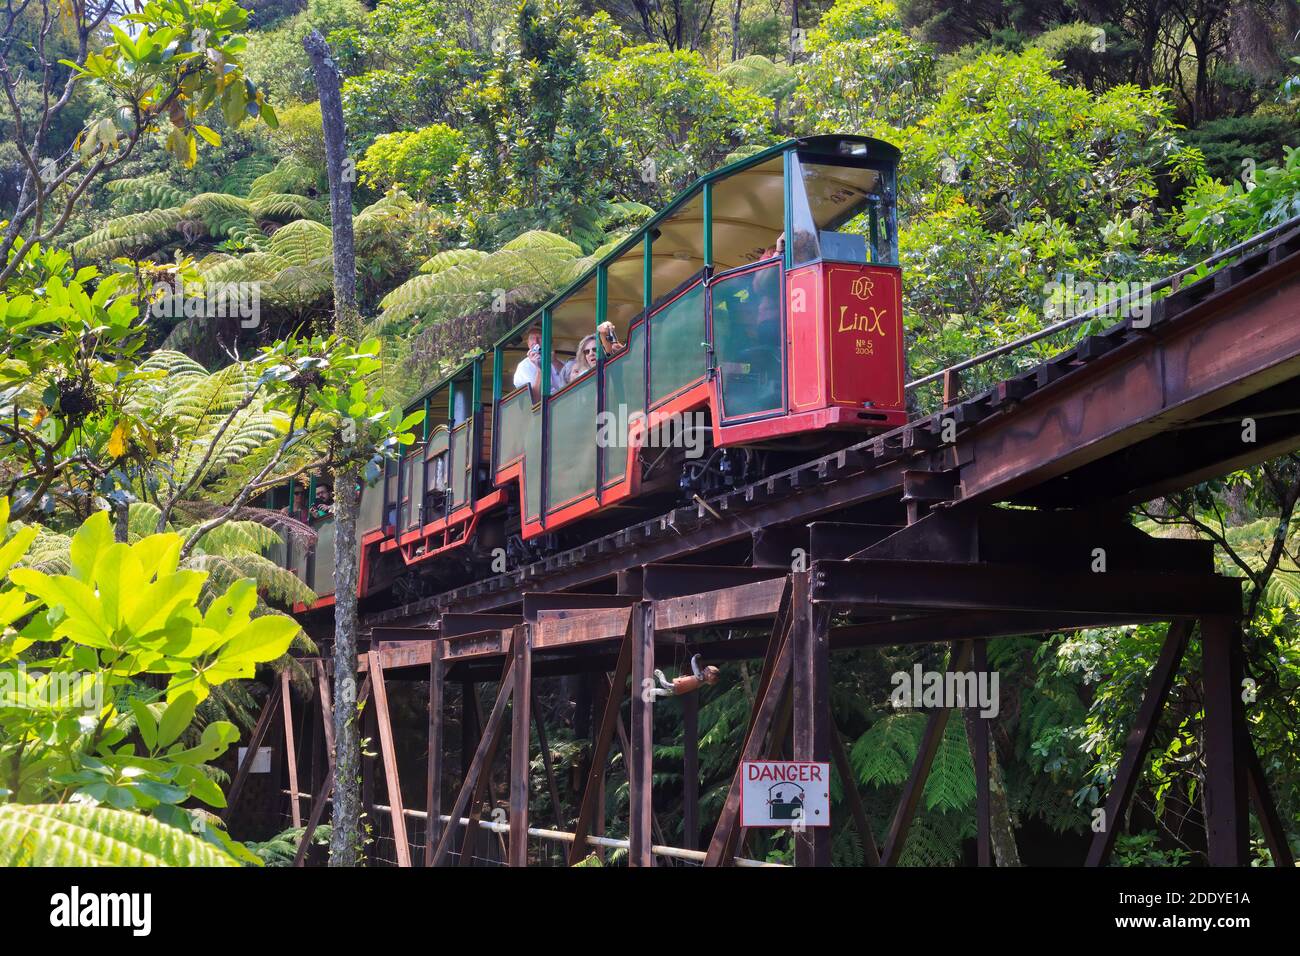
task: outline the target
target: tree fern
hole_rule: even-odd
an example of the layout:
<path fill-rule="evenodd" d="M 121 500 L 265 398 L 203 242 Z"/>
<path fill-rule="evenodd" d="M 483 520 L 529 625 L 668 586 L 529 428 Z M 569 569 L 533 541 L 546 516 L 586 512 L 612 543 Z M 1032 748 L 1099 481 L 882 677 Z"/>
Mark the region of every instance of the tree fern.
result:
<path fill-rule="evenodd" d="M 144 815 L 102 807 L 72 804 L 54 805 L 0 805 L 0 866 L 237 866 L 238 862 L 212 845 L 176 828 Z"/>
<path fill-rule="evenodd" d="M 495 252 L 440 254 L 424 264 L 424 272 L 394 289 L 380 302 L 381 314 L 372 327 L 372 334 L 395 329 L 419 329 L 430 324 L 491 308 L 502 291 L 532 301 L 539 301 L 582 272 L 581 249 L 574 243 L 557 234 L 531 231 L 517 237 Z"/>
<path fill-rule="evenodd" d="M 318 176 L 315 170 L 292 159 L 287 158 L 280 161 L 275 168 L 259 176 L 252 181 L 245 195 L 250 199 L 258 199 L 275 194 L 291 193 L 301 195 L 308 195 L 316 190 Z"/>
<path fill-rule="evenodd" d="M 105 260 L 129 254 L 139 255 L 152 250 L 175 237 L 184 216 L 179 208 L 163 208 L 134 213 L 112 219 L 72 244 L 73 251 L 81 259 Z"/>
<path fill-rule="evenodd" d="M 974 772 L 962 714 L 955 711 L 948 720 L 944 735 L 936 752 L 924 790 L 924 798 L 927 809 L 944 811 L 961 809 L 970 805 L 975 800 L 975 787 Z"/>
<path fill-rule="evenodd" d="M 130 213 L 176 207 L 182 204 L 186 198 L 183 190 L 168 182 L 163 174 L 156 173 L 138 177 L 126 178 L 106 182 L 102 185 L 114 198 L 114 206 L 121 212 Z"/>
<path fill-rule="evenodd" d="M 309 219 L 315 221 L 324 221 L 325 211 L 323 204 L 319 201 L 295 194 L 269 194 L 250 201 L 249 208 L 253 217 L 258 220 L 272 220 L 279 223 L 287 223 L 301 219 Z"/>
<path fill-rule="evenodd" d="M 230 169 L 221 179 L 219 188 L 220 192 L 241 196 L 248 196 L 251 187 L 258 177 L 274 169 L 274 162 L 262 156 L 248 156 L 240 159 L 233 163 Z"/>
<path fill-rule="evenodd" d="M 888 714 L 876 721 L 854 744 L 850 751 L 850 763 L 860 783 L 869 786 L 898 785 L 907 779 L 919 748 L 926 718 L 919 713 L 905 712 Z"/>
<path fill-rule="evenodd" d="M 260 246 L 264 239 L 255 217 L 249 200 L 222 193 L 201 193 L 186 201 L 181 207 L 181 214 L 186 219 L 196 220 L 202 223 L 208 236 L 216 240 L 236 239 L 254 246 Z"/>

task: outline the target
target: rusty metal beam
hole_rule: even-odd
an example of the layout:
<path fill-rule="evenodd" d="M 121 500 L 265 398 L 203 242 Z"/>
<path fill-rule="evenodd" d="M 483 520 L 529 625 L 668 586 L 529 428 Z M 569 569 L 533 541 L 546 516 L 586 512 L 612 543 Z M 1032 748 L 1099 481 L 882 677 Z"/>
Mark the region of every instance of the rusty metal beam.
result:
<path fill-rule="evenodd" d="M 503 728 L 505 711 L 514 691 L 513 654 L 507 660 L 506 668 L 502 678 L 497 697 L 483 733 L 479 738 L 471 761 L 450 813 L 451 821 L 441 834 L 432 861 L 432 866 L 440 866 L 445 862 L 450 852 L 452 840 L 462 818 L 469 808 L 470 801 L 479 790 L 478 783 L 485 773 L 490 773 L 491 761 L 501 737 Z M 467 830 L 477 829 L 472 824 Z"/>
<path fill-rule="evenodd" d="M 1247 864 L 1249 831 L 1247 774 L 1243 754 L 1239 752 L 1239 743 L 1246 732 L 1240 695 L 1243 675 L 1242 649 L 1240 626 L 1233 616 L 1204 617 L 1201 622 L 1202 672 L 1204 711 L 1202 730 L 1205 753 L 1205 798 L 1208 857 L 1211 866 L 1242 866 Z"/>
<path fill-rule="evenodd" d="M 511 708 L 512 723 L 510 764 L 508 865 L 518 867 L 527 866 L 527 850 L 529 811 L 531 705 L 533 700 L 530 637 L 531 626 L 526 624 L 515 627 L 513 637 L 515 691 Z"/>
<path fill-rule="evenodd" d="M 435 648 L 431 647 L 428 706 L 428 741 L 426 795 L 426 839 L 424 865 L 431 867 L 441 829 L 441 805 L 444 758 L 443 751 L 444 746 L 445 668 Z"/>
<path fill-rule="evenodd" d="M 1149 752 L 1160 717 L 1185 652 L 1192 628 L 1191 621 L 1175 621 L 1170 624 L 1162 649 L 1149 677 L 1146 692 L 1126 741 L 1125 750 L 1108 795 L 1101 820 L 1102 827 L 1093 838 L 1085 865 L 1091 867 L 1104 866 L 1108 860 L 1119 832 L 1121 821 L 1141 776 L 1146 757 Z"/>
<path fill-rule="evenodd" d="M 411 867 L 412 861 L 407 834 L 394 739 L 383 669 L 377 654 L 371 650 L 371 668 L 370 672 L 381 755 L 383 764 L 398 866 L 404 868 Z"/>
<path fill-rule="evenodd" d="M 636 598 L 628 595 L 606 594 L 584 594 L 568 592 L 542 592 L 530 591 L 523 594 L 523 616 L 526 621 L 537 623 L 542 612 L 581 611 L 627 608 L 636 602 Z"/>
<path fill-rule="evenodd" d="M 876 867 L 880 865 L 879 853 L 872 830 L 863 805 L 856 778 L 840 733 L 832 720 L 830 739 L 832 756 L 863 848 L 865 866 Z"/>
<path fill-rule="evenodd" d="M 832 759 L 831 744 L 829 642 L 828 628 L 830 612 L 826 606 L 813 604 L 810 598 L 811 588 L 808 571 L 792 575 L 791 601 L 792 623 L 791 634 L 793 682 L 793 760 L 830 763 Z M 805 819 L 804 826 L 795 832 L 795 853 L 797 866 L 830 866 L 831 836 L 830 820 Z"/>
<path fill-rule="evenodd" d="M 872 560 L 868 561 L 817 561 L 813 567 L 813 600 L 830 604 L 885 609 L 931 609 L 1128 615 L 1173 618 L 1240 613 L 1241 580 L 1213 575 L 1136 573 L 1052 573 L 1034 565 L 1008 566 L 921 561 Z"/>
<path fill-rule="evenodd" d="M 630 619 L 627 632 L 621 645 L 612 680 L 612 689 L 608 696 L 596 735 L 592 742 L 587 778 L 577 820 L 574 828 L 575 838 L 570 850 L 569 862 L 572 866 L 582 859 L 587 846 L 587 840 L 598 812 L 598 805 L 603 807 L 603 785 L 606 761 L 610 745 L 615 733 L 625 686 L 632 667 L 633 650 L 632 646 L 633 636 L 632 624 Z"/>
<path fill-rule="evenodd" d="M 1288 263 L 1242 281 L 1223 294 L 1088 363 L 959 440 L 968 459 L 960 466 L 962 500 L 972 502 L 1007 500 L 1032 487 L 1263 390 L 1300 375 L 1300 324 L 1293 321 L 1300 280 L 1292 255 Z"/>
<path fill-rule="evenodd" d="M 221 816 L 224 821 L 229 822 L 251 769 L 252 763 L 275 715 L 284 686 L 278 680 L 268 696 L 250 737 L 244 760 L 239 765 L 227 798 L 227 805 Z"/>
<path fill-rule="evenodd" d="M 630 867 L 649 867 L 654 865 L 652 852 L 653 724 L 654 696 L 648 693 L 648 687 L 654 687 L 654 636 L 656 627 L 652 602 L 646 601 L 631 609 L 631 673 L 632 683 L 630 733 L 630 750 L 627 754 L 627 772 L 629 792 L 628 859 Z M 651 576 L 647 572 L 646 579 L 648 593 Z"/>
<path fill-rule="evenodd" d="M 726 796 L 706 854 L 705 866 L 730 865 L 741 827 L 739 819 L 743 762 L 759 758 L 766 737 L 781 701 L 788 688 L 791 670 L 792 648 L 788 638 L 782 640 L 771 667 L 770 680 L 756 698 L 750 725 Z"/>
<path fill-rule="evenodd" d="M 286 668 L 280 675 L 282 714 L 285 736 L 285 751 L 287 764 L 290 796 L 291 819 L 293 827 L 300 827 L 302 823 L 299 799 L 299 788 L 297 760 L 297 751 L 294 733 L 289 672 Z"/>
<path fill-rule="evenodd" d="M 643 568 L 643 595 L 648 600 L 660 601 L 685 596 L 693 596 L 708 592 L 780 578 L 786 569 L 719 565 L 675 564 L 649 564 Z"/>

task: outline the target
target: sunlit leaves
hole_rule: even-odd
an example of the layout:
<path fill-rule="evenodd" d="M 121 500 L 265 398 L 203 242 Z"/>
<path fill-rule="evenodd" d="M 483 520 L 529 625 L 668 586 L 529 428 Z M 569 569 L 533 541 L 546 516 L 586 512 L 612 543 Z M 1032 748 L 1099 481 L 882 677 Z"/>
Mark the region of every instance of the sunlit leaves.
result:
<path fill-rule="evenodd" d="M 196 739 L 190 732 L 196 708 L 214 687 L 232 679 L 253 677 L 257 665 L 281 657 L 300 630 L 295 620 L 276 614 L 259 615 L 255 582 L 238 580 L 201 612 L 197 604 L 207 573 L 178 567 L 180 536 L 171 533 L 146 536 L 130 544 L 116 541 L 108 513 L 100 511 L 87 520 L 70 542 L 68 574 L 47 573 L 30 567 L 14 568 L 0 589 L 0 689 L 0 760 L 18 760 L 19 799 L 50 797 L 153 812 L 195 798 L 214 806 L 224 806 L 224 796 L 200 768 L 238 740 L 238 730 L 226 721 L 209 722 Z M 27 647 L 35 637 L 57 646 L 56 654 L 40 662 L 39 674 L 12 660 L 20 635 L 12 630 L 24 616 L 32 621 L 24 630 Z M 0 545 L 0 558 L 10 564 L 22 556 L 33 537 L 29 529 L 23 529 Z M 166 683 L 159 700 L 141 699 L 135 678 L 155 674 Z M 144 752 L 127 742 L 130 729 L 136 729 Z M 9 506 L 0 499 L 0 530 Z"/>

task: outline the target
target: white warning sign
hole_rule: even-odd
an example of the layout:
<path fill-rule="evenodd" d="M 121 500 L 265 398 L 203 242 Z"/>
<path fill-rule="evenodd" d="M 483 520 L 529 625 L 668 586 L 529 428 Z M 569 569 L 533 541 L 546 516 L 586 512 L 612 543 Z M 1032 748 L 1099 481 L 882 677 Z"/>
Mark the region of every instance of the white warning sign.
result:
<path fill-rule="evenodd" d="M 829 763 L 794 761 L 744 761 L 742 766 L 741 823 L 742 827 L 817 827 L 830 825 Z"/>

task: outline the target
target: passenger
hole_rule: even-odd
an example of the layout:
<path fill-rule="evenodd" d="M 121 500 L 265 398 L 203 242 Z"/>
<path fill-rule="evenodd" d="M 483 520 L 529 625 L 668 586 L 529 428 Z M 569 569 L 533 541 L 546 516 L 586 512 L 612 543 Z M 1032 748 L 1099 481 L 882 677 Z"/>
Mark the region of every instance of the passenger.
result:
<path fill-rule="evenodd" d="M 594 333 L 583 338 L 579 344 L 575 357 L 566 364 L 562 371 L 562 377 L 565 385 L 571 383 L 594 369 L 598 358 L 598 350 L 597 337 Z"/>
<path fill-rule="evenodd" d="M 598 326 L 597 333 L 607 356 L 612 356 L 622 351 L 626 346 L 618 340 L 614 324 L 608 320 Z"/>
<path fill-rule="evenodd" d="M 524 359 L 520 361 L 514 373 L 513 382 L 515 389 L 528 385 L 535 401 L 539 396 L 540 373 L 542 361 L 541 350 L 542 330 L 540 326 L 535 326 L 528 330 L 526 338 L 528 352 Z M 563 384 L 558 369 L 552 360 L 550 363 L 551 391 L 557 391 Z"/>
<path fill-rule="evenodd" d="M 331 486 L 323 484 L 316 488 L 315 500 L 309 512 L 311 518 L 317 520 L 325 519 L 332 514 L 332 490 Z"/>
<path fill-rule="evenodd" d="M 785 247 L 785 234 L 782 232 L 777 235 L 774 244 L 763 252 L 762 259 L 764 260 L 776 257 L 783 256 Z"/>

